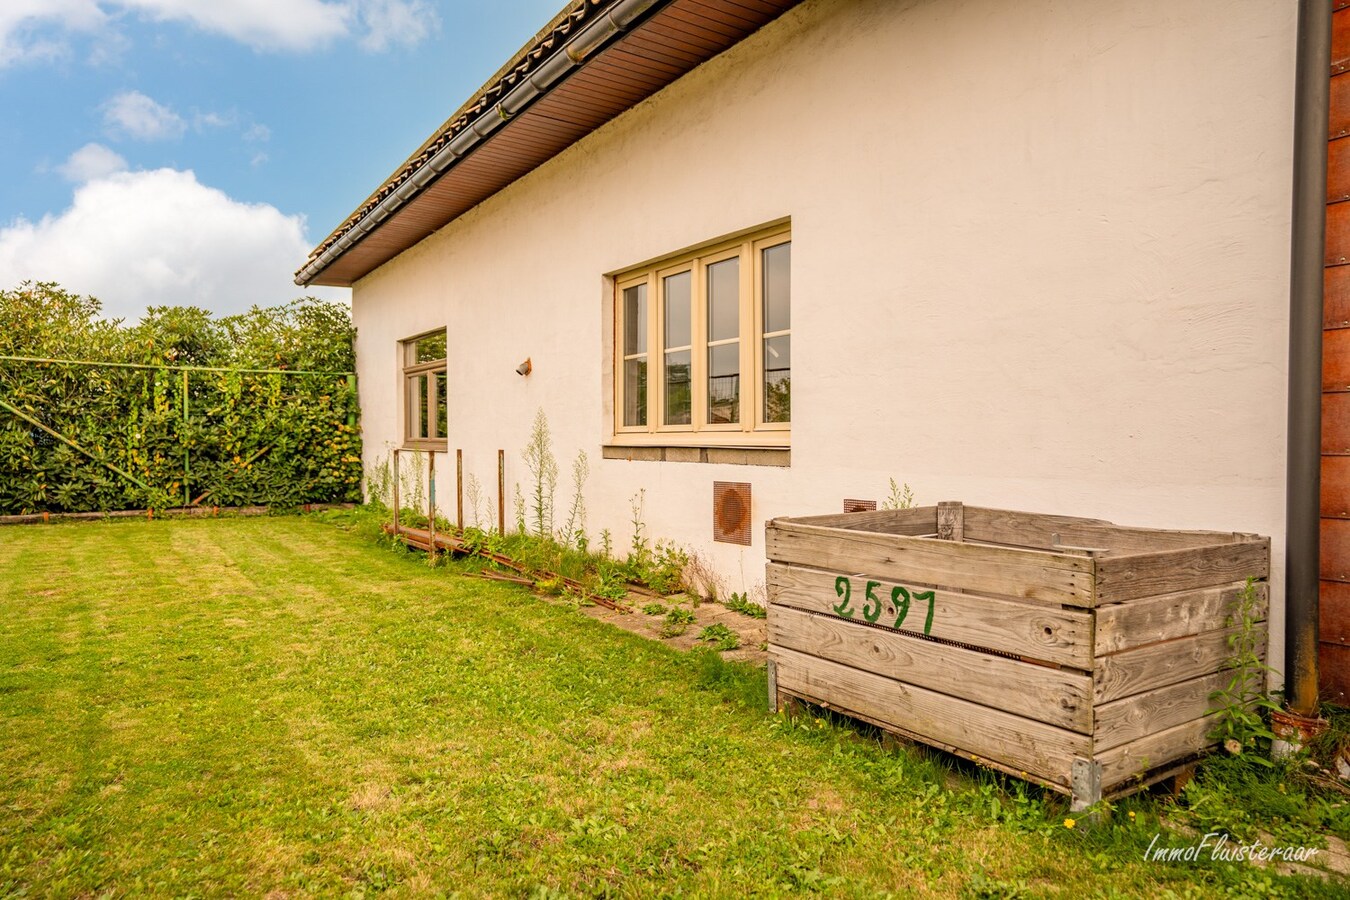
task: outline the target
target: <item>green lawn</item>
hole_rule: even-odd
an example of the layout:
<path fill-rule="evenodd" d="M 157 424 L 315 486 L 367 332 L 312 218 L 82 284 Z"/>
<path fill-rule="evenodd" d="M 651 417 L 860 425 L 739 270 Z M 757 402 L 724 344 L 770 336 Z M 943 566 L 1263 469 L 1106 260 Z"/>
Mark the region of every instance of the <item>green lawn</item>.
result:
<path fill-rule="evenodd" d="M 1236 864 L 1145 864 L 1140 856 L 1157 828 L 1147 805 L 1095 832 L 1065 828 L 1063 806 L 914 750 L 886 750 L 846 727 L 771 717 L 762 710 L 763 672 L 673 651 L 507 585 L 466 578 L 314 518 L 273 518 L 105 523 L 0 529 L 0 895 L 81 896 L 431 894 L 514 896 L 826 894 L 867 896 L 1148 895 L 1266 895 L 1268 877 Z M 1268 887 L 1303 897 L 1317 885 L 1280 880 Z"/>

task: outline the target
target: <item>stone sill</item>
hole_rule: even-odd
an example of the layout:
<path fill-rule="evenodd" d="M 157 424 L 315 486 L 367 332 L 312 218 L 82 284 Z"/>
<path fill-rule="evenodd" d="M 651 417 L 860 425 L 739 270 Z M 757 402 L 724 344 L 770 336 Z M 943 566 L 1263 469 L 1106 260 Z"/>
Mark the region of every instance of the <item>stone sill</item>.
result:
<path fill-rule="evenodd" d="M 603 459 L 635 461 L 699 463 L 790 467 L 790 449 L 782 448 L 709 447 L 679 445 L 651 446 L 603 445 Z"/>

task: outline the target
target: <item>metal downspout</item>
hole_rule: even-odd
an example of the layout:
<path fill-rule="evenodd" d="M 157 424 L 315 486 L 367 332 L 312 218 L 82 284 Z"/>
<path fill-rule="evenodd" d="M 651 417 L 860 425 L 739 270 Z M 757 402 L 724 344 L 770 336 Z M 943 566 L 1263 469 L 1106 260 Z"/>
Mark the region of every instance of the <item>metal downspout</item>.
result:
<path fill-rule="evenodd" d="M 1288 706 L 1295 714 L 1315 718 L 1318 714 L 1318 654 L 1322 350 L 1323 297 L 1331 29 L 1331 3 L 1326 0 L 1299 0 L 1298 13 L 1295 98 L 1290 303 L 1285 591 L 1286 595 L 1286 635 L 1285 684 Z"/>

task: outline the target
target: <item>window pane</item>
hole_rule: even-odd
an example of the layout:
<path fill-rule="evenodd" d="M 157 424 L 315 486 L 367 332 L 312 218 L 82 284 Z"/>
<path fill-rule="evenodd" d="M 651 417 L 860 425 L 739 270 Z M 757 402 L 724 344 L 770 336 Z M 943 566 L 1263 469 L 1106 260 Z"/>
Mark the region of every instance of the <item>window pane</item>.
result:
<path fill-rule="evenodd" d="M 708 312 L 708 329 L 710 342 L 739 337 L 739 258 L 732 258 L 711 265 L 707 268 Z"/>
<path fill-rule="evenodd" d="M 762 250 L 764 305 L 763 317 L 765 332 L 776 332 L 790 329 L 790 293 L 791 289 L 790 268 L 790 243 L 785 243 Z"/>
<path fill-rule="evenodd" d="M 664 278 L 664 347 L 669 348 L 690 346 L 691 342 L 691 299 L 691 273 L 687 271 Z"/>
<path fill-rule="evenodd" d="M 690 424 L 692 419 L 691 372 L 691 350 L 665 353 L 665 424 L 670 425 Z"/>
<path fill-rule="evenodd" d="M 647 426 L 647 360 L 645 356 L 624 361 L 624 372 L 623 393 L 624 415 L 623 422 L 625 426 Z"/>
<path fill-rule="evenodd" d="M 647 284 L 640 284 L 623 290 L 623 317 L 624 331 L 623 354 L 626 356 L 645 353 L 647 349 Z"/>
<path fill-rule="evenodd" d="M 790 422 L 790 334 L 764 339 L 765 393 L 764 398 L 765 422 Z"/>
<path fill-rule="evenodd" d="M 708 347 L 708 392 L 709 396 L 708 423 L 713 424 L 739 422 L 739 362 L 740 346 L 738 342 Z"/>
<path fill-rule="evenodd" d="M 445 438 L 448 434 L 447 381 L 447 372 L 438 370 L 435 375 L 436 432 L 432 437 Z"/>
<path fill-rule="evenodd" d="M 436 334 L 417 339 L 414 343 L 414 354 L 410 364 L 415 364 L 439 360 L 446 358 L 446 333 L 443 331 Z"/>
<path fill-rule="evenodd" d="M 408 390 L 407 405 L 409 419 L 408 426 L 408 434 L 411 439 L 427 438 L 427 386 L 428 380 L 425 373 L 408 378 L 406 382 Z"/>

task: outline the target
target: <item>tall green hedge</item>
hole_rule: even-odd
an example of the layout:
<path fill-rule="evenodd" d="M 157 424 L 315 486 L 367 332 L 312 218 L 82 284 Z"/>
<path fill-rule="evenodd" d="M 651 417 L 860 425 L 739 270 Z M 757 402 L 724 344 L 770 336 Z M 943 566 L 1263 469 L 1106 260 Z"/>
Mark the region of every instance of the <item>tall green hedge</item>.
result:
<path fill-rule="evenodd" d="M 355 419 L 356 403 L 345 373 L 354 370 L 353 327 L 345 306 L 308 299 L 219 319 L 196 307 L 152 307 L 137 325 L 102 318 L 96 299 L 74 295 L 51 283 L 27 284 L 0 293 L 0 355 L 90 361 L 106 365 L 0 361 L 0 399 L 94 454 L 92 459 L 0 406 L 0 514 L 159 508 L 202 497 L 202 505 L 279 505 L 358 500 L 361 471 L 359 430 L 347 424 Z M 184 366 L 230 369 L 222 372 L 186 371 L 187 416 L 184 420 Z M 146 489 L 111 471 L 106 462 L 143 481 Z M 327 374 L 247 373 L 244 368 Z M 153 368 L 118 368 L 106 363 L 132 363 Z"/>

